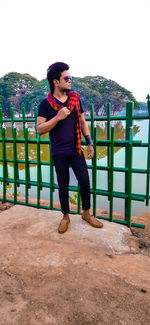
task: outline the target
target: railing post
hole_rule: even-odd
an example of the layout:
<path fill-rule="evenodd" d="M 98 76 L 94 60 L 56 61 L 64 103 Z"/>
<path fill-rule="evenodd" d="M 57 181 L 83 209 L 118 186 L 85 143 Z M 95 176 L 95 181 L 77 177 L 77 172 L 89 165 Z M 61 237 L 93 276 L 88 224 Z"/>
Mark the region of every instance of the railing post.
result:
<path fill-rule="evenodd" d="M 13 106 L 14 105 L 10 104 L 10 111 L 11 119 L 12 127 L 13 129 L 14 121 L 14 113 Z"/>
<path fill-rule="evenodd" d="M 128 221 L 130 217 L 129 213 L 131 209 L 129 209 L 129 207 L 131 203 L 131 197 L 128 196 L 130 190 L 130 186 L 131 186 L 129 182 L 130 178 L 129 176 L 130 174 L 130 168 L 132 168 L 132 164 L 131 153 L 132 152 L 131 148 L 131 144 L 128 143 L 127 147 L 126 145 L 125 158 L 125 168 L 129 169 L 127 170 L 129 171 L 125 172 L 125 192 L 127 196 L 127 197 L 125 200 L 125 219 L 128 223 Z M 132 120 L 134 107 L 134 103 L 132 102 L 128 102 L 126 105 L 126 139 L 127 141 L 131 140 L 131 134 Z"/>
<path fill-rule="evenodd" d="M 2 106 L 0 104 L 0 124 L 2 130 L 3 119 L 3 115 Z"/>
<path fill-rule="evenodd" d="M 94 135 L 94 107 L 92 99 L 91 99 L 90 103 L 91 117 L 91 137 L 93 141 Z"/>
<path fill-rule="evenodd" d="M 147 154 L 147 170 L 146 185 L 146 205 L 149 206 L 149 201 L 150 185 L 150 97 L 148 94 L 147 97 L 147 103 L 148 107 L 149 119 L 148 134 L 148 147 L 147 151 L 148 149 Z"/>
<path fill-rule="evenodd" d="M 2 130 L 2 153 L 3 169 L 3 201 L 1 202 L 6 202 L 6 177 L 7 173 L 6 168 L 7 168 L 6 163 L 6 153 L 5 138 L 5 127 L 3 123 Z"/>
<path fill-rule="evenodd" d="M 26 118 L 25 107 L 23 103 L 22 106 L 22 114 L 23 124 L 24 138 L 25 136 L 25 128 Z"/>
<path fill-rule="evenodd" d="M 14 123 L 12 128 L 13 132 L 13 155 L 14 171 L 14 204 L 16 204 L 17 200 L 17 178 L 18 174 L 17 170 L 18 172 L 17 156 L 16 141 L 16 127 Z"/>
<path fill-rule="evenodd" d="M 40 136 L 41 135 L 37 134 L 37 206 L 39 209 L 40 205 L 40 198 L 41 182 L 41 171 L 40 156 Z"/>
<path fill-rule="evenodd" d="M 111 119 L 111 106 L 110 99 L 108 99 L 107 102 L 107 140 L 110 140 L 111 136 L 111 125 L 110 127 Z M 108 143 L 107 150 L 107 166 L 110 167 L 110 154 L 111 148 L 110 150 L 110 146 Z M 110 193 L 110 184 L 111 178 L 110 171 L 108 168 L 108 174 L 107 172 L 108 179 L 107 177 L 108 183 L 108 190 Z M 108 195 L 108 199 L 109 201 L 109 197 Z"/>
<path fill-rule="evenodd" d="M 93 183 L 92 181 L 93 187 L 93 215 L 96 216 L 96 195 L 97 179 L 97 129 L 98 128 L 94 127 L 94 140 L 93 138 L 94 142 L 94 156 L 92 160 L 93 170 L 92 168 Z"/>
<path fill-rule="evenodd" d="M 54 185 L 54 175 L 53 162 L 51 154 L 51 149 L 50 152 L 50 209 L 53 209 L 53 199 Z M 50 150 L 50 146 L 49 144 L 49 148 Z"/>
<path fill-rule="evenodd" d="M 131 202 L 132 186 L 132 160 L 133 138 L 133 127 L 130 127 L 129 140 L 129 148 L 128 155 L 129 153 L 128 162 L 128 194 L 127 211 L 127 226 L 130 227 L 131 221 L 131 208 L 132 200 Z"/>
<path fill-rule="evenodd" d="M 111 127 L 111 137 L 110 154 L 110 175 L 109 192 L 110 208 L 109 216 L 110 220 L 111 222 L 113 218 L 113 188 L 114 172 L 113 170 L 114 166 L 114 127 Z"/>
<path fill-rule="evenodd" d="M 80 213 L 80 209 L 81 211 L 80 207 L 81 201 L 80 190 L 80 186 L 78 183 L 77 192 L 78 193 L 77 200 L 77 209 L 79 215 Z"/>
<path fill-rule="evenodd" d="M 37 121 L 38 107 L 36 103 L 34 105 L 34 114 L 35 122 L 35 126 L 36 136 L 37 134 Z"/>
<path fill-rule="evenodd" d="M 24 130 L 25 146 L 25 196 L 26 194 L 25 200 L 27 206 L 28 204 L 28 197 L 29 181 L 29 169 L 28 154 L 28 130 L 27 125 L 24 126 Z"/>

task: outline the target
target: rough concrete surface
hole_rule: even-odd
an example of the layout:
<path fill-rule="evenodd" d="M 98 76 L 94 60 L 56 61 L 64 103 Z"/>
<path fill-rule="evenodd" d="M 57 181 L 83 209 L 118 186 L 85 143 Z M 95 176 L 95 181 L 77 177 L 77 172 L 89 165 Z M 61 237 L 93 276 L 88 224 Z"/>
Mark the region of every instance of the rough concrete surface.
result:
<path fill-rule="evenodd" d="M 0 219 L 0 325 L 110 325 L 150 325 L 150 246 L 149 233 L 150 215 L 146 213 L 146 240 L 142 236 L 142 230 L 130 229 L 121 225 L 104 221 L 104 227 L 100 229 L 93 228 L 78 215 L 70 215 L 71 222 L 68 231 L 64 234 L 59 234 L 57 229 L 62 216 L 59 212 L 16 205 L 5 211 L 1 212 Z"/>

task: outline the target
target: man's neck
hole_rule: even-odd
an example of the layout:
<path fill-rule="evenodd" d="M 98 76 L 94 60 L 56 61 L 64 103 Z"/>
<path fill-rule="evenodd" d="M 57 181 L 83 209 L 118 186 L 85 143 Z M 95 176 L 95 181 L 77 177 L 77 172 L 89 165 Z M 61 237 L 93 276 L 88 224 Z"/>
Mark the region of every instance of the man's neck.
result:
<path fill-rule="evenodd" d="M 56 90 L 54 90 L 53 96 L 57 99 L 62 102 L 65 102 L 67 100 L 68 96 L 66 93 L 66 92 L 63 91 L 63 92 Z"/>

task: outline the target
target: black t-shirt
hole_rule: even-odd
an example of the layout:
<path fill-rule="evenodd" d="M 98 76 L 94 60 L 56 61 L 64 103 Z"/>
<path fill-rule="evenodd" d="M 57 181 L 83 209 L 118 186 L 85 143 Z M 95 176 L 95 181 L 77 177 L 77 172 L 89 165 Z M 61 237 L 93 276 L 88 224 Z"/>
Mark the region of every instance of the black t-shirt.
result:
<path fill-rule="evenodd" d="M 75 125 L 75 121 L 76 113 L 74 108 L 71 113 L 63 120 L 59 121 L 59 123 L 49 132 L 51 143 L 51 150 L 52 156 L 53 156 L 59 153 L 70 153 L 74 151 L 76 151 L 76 144 Z M 47 121 L 51 119 L 57 115 L 58 111 L 53 109 L 47 99 L 45 98 L 40 104 L 38 110 L 38 116 L 44 117 Z M 66 106 L 67 102 L 67 100 L 65 103 L 61 103 L 60 101 L 55 98 L 58 104 L 63 104 L 64 108 Z M 80 102 L 81 114 L 84 112 L 82 107 L 81 100 Z"/>

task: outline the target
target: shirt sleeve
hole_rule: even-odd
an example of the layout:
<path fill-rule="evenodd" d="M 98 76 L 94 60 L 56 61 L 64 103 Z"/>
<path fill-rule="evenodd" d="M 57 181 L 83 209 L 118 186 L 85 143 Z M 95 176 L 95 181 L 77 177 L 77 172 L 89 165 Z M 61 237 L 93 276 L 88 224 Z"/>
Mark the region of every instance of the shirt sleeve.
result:
<path fill-rule="evenodd" d="M 80 98 L 79 99 L 81 111 L 81 114 L 84 113 L 84 112 Z"/>
<path fill-rule="evenodd" d="M 44 117 L 44 118 L 48 119 L 48 103 L 46 99 L 44 99 L 40 104 L 38 108 L 38 116 Z"/>

